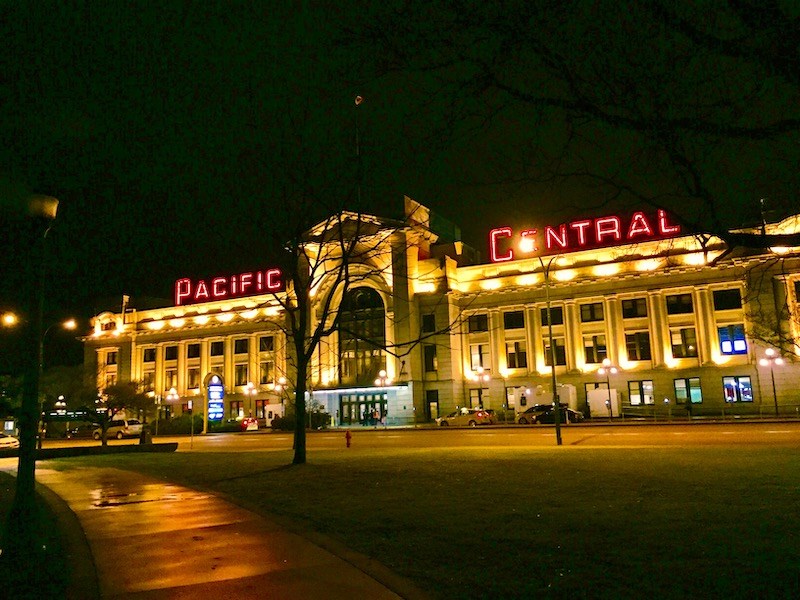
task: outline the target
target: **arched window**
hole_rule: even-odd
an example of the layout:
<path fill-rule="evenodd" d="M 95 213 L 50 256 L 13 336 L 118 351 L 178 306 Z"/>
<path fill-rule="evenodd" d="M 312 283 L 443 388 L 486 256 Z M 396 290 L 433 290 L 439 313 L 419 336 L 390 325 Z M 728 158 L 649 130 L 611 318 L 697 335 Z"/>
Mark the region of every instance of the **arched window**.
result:
<path fill-rule="evenodd" d="M 385 368 L 385 358 L 383 350 L 385 346 L 385 309 L 379 293 L 372 288 L 358 287 L 347 291 L 343 298 L 340 309 L 339 332 L 339 374 L 340 384 L 355 385 L 372 385 L 381 370 Z"/>

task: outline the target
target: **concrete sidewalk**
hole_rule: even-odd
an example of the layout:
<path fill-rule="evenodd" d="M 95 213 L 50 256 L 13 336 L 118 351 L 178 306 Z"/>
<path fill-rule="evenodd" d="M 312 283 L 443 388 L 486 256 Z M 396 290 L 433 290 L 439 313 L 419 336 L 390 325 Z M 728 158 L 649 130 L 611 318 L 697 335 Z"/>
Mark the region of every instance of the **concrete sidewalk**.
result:
<path fill-rule="evenodd" d="M 349 562 L 266 519 L 211 494 L 152 479 L 133 472 L 107 468 L 72 468 L 62 471 L 49 469 L 45 460 L 37 468 L 37 479 L 65 501 L 78 520 L 90 547 L 102 598 L 170 599 L 199 598 L 230 599 L 395 599 L 401 597 Z"/>

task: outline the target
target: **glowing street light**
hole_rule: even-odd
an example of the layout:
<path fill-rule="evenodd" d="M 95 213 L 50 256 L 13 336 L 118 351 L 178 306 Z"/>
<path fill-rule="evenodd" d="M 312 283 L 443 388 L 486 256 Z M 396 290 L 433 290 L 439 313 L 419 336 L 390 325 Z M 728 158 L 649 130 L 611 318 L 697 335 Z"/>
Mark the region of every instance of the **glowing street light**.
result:
<path fill-rule="evenodd" d="M 391 384 L 391 380 L 388 376 L 386 370 L 379 370 L 378 378 L 375 379 L 375 385 L 379 387 L 384 387 Z"/>
<path fill-rule="evenodd" d="M 15 313 L 11 312 L 7 312 L 2 315 L 2 323 L 4 327 L 13 327 L 17 325 L 19 321 L 19 319 Z"/>
<path fill-rule="evenodd" d="M 768 366 L 770 370 L 774 405 L 776 417 L 779 414 L 774 373 L 774 365 L 782 366 L 785 362 L 775 349 L 771 348 L 767 348 L 765 351 L 765 357 L 763 357 L 759 360 L 759 364 L 764 367 Z"/>

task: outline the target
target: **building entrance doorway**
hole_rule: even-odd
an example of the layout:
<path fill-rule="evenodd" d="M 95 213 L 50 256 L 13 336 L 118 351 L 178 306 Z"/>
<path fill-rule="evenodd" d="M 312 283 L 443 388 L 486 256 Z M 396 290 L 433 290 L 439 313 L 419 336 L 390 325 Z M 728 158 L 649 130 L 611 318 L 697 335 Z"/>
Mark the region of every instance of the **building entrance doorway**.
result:
<path fill-rule="evenodd" d="M 358 424 L 367 426 L 371 425 L 374 426 L 379 424 L 384 421 L 387 414 L 388 404 L 386 391 L 379 393 L 341 394 L 339 398 L 340 408 L 340 425 L 354 425 Z"/>

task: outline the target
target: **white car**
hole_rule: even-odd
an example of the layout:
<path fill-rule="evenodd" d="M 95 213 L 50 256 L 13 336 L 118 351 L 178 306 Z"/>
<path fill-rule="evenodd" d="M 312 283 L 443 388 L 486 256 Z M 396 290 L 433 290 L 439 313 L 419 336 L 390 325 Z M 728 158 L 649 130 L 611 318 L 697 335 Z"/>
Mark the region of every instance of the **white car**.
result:
<path fill-rule="evenodd" d="M 138 437 L 142 432 L 142 425 L 140 421 L 136 419 L 114 419 L 109 424 L 107 431 L 107 435 L 106 439 L 116 438 L 117 439 L 122 439 L 125 437 Z M 97 428 L 93 433 L 94 440 L 100 440 L 102 436 L 102 428 Z"/>
<path fill-rule="evenodd" d="M 0 433 L 0 449 L 17 449 L 20 445 L 19 440 L 15 437 L 2 433 Z"/>

